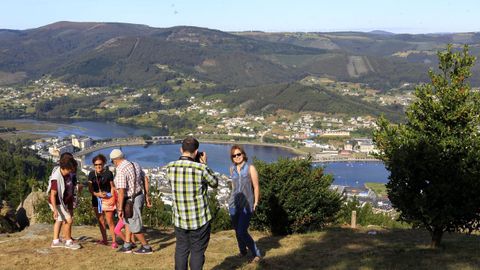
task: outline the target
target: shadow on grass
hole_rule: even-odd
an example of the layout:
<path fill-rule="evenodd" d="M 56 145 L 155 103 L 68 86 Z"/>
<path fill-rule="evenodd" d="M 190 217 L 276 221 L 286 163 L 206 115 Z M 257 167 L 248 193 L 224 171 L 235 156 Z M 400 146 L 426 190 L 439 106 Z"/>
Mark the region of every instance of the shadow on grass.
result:
<path fill-rule="evenodd" d="M 158 247 L 158 251 L 165 248 L 176 243 L 175 239 L 175 235 L 173 230 L 166 230 L 168 231 L 158 229 L 148 228 L 146 231 L 145 235 L 147 240 L 148 240 L 150 245 L 155 249 Z"/>
<path fill-rule="evenodd" d="M 380 231 L 375 235 L 370 235 L 365 231 L 361 231 L 338 228 L 332 228 L 322 232 L 296 236 L 297 241 L 302 241 L 301 247 L 292 251 L 286 255 L 275 256 L 274 254 L 265 256 L 257 269 L 476 269 L 480 267 L 480 237 L 454 234 L 444 236 L 444 248 L 435 250 L 429 249 L 430 238 L 428 232 L 416 230 L 396 230 Z M 261 246 L 266 245 L 275 248 L 281 238 L 275 237 L 270 237 L 266 239 L 262 238 L 263 242 Z"/>
<path fill-rule="evenodd" d="M 239 268 L 249 262 L 252 258 L 249 252 L 249 256 L 240 257 L 236 255 L 225 258 L 223 262 L 211 269 L 214 270 L 235 269 Z M 280 236 L 272 236 L 268 237 L 264 237 L 255 242 L 261 251 L 263 257 L 267 256 L 271 250 L 276 249 L 281 247 L 280 240 L 284 237 Z"/>

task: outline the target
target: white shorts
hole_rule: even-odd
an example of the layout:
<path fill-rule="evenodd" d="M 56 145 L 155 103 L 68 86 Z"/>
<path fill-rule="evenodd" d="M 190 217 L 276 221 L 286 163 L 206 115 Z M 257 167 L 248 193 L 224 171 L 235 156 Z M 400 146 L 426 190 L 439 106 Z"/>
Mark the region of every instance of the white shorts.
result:
<path fill-rule="evenodd" d="M 66 221 L 70 219 L 71 220 L 72 218 L 70 213 L 68 209 L 66 209 L 60 204 L 55 206 L 57 210 L 58 215 L 56 220 L 61 222 Z M 50 203 L 49 205 L 50 207 L 53 212 L 53 207 Z"/>

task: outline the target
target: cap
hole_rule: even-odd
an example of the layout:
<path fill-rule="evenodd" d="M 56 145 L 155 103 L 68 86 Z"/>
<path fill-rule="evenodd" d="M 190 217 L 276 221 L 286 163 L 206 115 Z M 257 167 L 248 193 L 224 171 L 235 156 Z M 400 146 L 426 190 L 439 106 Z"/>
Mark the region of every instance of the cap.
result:
<path fill-rule="evenodd" d="M 110 158 L 111 160 L 119 158 L 124 158 L 124 156 L 123 152 L 119 149 L 113 149 L 111 153 L 110 154 Z"/>

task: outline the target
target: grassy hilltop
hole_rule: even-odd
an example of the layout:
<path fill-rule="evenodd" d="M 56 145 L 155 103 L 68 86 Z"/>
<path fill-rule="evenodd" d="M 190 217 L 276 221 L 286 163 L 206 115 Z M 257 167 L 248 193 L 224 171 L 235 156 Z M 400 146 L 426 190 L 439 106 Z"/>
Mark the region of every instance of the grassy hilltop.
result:
<path fill-rule="evenodd" d="M 253 232 L 253 236 L 265 256 L 260 264 L 251 264 L 245 259 L 234 257 L 237 253 L 236 242 L 233 230 L 213 234 L 206 255 L 205 269 L 478 269 L 480 265 L 480 236 L 476 235 L 469 236 L 456 234 L 445 235 L 445 249 L 432 250 L 428 246 L 430 238 L 427 232 L 415 230 L 375 230 L 376 234 L 371 234 L 371 229 L 362 229 L 354 230 L 336 227 L 319 232 L 281 237 L 276 237 L 260 232 Z M 74 237 L 78 238 L 83 247 L 79 250 L 53 249 L 49 247 L 51 239 L 51 225 L 35 225 L 22 232 L 0 237 L 2 269 L 51 269 L 56 265 L 58 269 L 174 269 L 174 256 L 175 238 L 172 230 L 148 230 L 147 235 L 154 249 L 153 255 L 140 256 L 132 254 L 118 254 L 109 247 L 93 244 L 99 237 L 98 228 L 86 226 L 74 227 L 73 232 Z"/>

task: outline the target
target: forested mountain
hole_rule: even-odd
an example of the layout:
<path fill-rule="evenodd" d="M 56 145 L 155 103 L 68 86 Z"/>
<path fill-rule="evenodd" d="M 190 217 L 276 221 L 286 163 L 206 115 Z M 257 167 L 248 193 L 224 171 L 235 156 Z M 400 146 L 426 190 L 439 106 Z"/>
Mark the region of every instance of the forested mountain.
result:
<path fill-rule="evenodd" d="M 325 76 L 337 80 L 369 83 L 373 88 L 388 89 L 407 82 L 412 83 L 427 81 L 427 69 L 435 65 L 435 52 L 450 42 L 458 46 L 464 43 L 470 44 L 474 55 L 480 54 L 480 33 L 415 35 L 398 35 L 375 32 L 367 33 L 349 32 L 327 33 L 274 33 L 252 32 L 230 33 L 203 28 L 183 26 L 168 28 L 154 28 L 143 25 L 116 23 L 89 23 L 59 22 L 38 28 L 26 30 L 0 30 L 0 84 L 9 84 L 37 78 L 43 74 L 51 74 L 65 81 L 86 86 L 123 85 L 128 86 L 147 86 L 156 85 L 181 74 L 232 87 L 257 86 L 267 84 L 293 82 L 308 75 Z M 480 67 L 474 68 L 473 85 L 480 85 Z"/>

